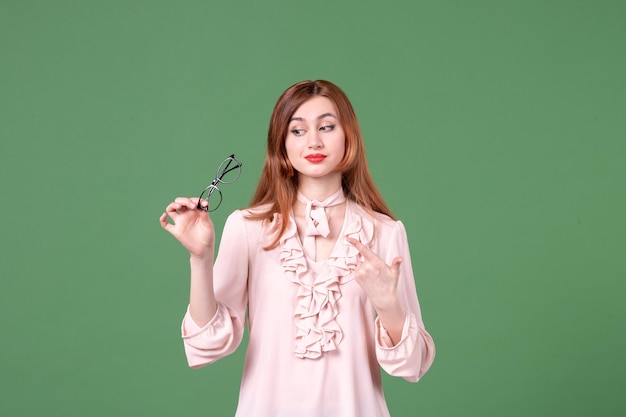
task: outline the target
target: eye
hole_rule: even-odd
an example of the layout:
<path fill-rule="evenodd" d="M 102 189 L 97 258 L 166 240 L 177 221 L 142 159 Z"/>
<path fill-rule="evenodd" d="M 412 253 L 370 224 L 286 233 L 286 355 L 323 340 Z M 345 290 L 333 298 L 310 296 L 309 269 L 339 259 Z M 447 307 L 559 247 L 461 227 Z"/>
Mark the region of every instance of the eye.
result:
<path fill-rule="evenodd" d="M 334 124 L 331 124 L 327 125 L 321 126 L 319 130 L 325 132 L 326 132 L 334 130 L 335 126 Z"/>
<path fill-rule="evenodd" d="M 296 136 L 302 136 L 306 130 L 298 128 L 293 128 L 295 129 L 291 129 L 291 133 L 295 135 Z"/>

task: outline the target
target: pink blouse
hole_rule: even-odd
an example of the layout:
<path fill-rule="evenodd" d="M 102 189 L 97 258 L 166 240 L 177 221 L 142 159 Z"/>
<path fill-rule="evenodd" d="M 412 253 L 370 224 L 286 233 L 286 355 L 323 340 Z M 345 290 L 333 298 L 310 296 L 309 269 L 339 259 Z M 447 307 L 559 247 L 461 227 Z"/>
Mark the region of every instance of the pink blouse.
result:
<path fill-rule="evenodd" d="M 278 247 L 269 251 L 261 249 L 269 242 L 271 224 L 246 219 L 247 211 L 236 211 L 230 215 L 225 225 L 214 269 L 214 284 L 218 307 L 216 315 L 205 327 L 198 327 L 187 311 L 181 327 L 188 364 L 194 368 L 205 366 L 233 352 L 242 340 L 247 309 L 249 337 L 236 417 L 374 417 L 389 416 L 382 389 L 380 369 L 414 383 L 428 370 L 435 356 L 434 344 L 422 321 L 410 259 L 406 232 L 402 223 L 379 214 L 374 218 L 353 202 L 348 202 L 341 236 L 350 236 L 367 245 L 389 264 L 397 256 L 403 256 L 397 294 L 405 305 L 406 315 L 401 340 L 394 346 L 364 291 L 354 279 L 353 272 L 359 261 L 357 249 L 340 237 L 326 262 L 314 262 L 306 256 L 297 233 L 295 221 L 292 217 Z"/>

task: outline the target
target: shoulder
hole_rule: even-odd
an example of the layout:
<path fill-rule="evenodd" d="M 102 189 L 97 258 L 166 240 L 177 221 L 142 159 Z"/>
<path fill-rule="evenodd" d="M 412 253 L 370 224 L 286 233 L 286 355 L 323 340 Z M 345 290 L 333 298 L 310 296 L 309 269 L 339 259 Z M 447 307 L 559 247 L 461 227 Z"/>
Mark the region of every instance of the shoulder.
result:
<path fill-rule="evenodd" d="M 255 218 L 260 216 L 273 214 L 272 211 L 272 204 L 263 204 L 261 205 L 252 206 L 244 209 L 238 210 L 244 217 L 249 218 Z"/>
<path fill-rule="evenodd" d="M 256 206 L 239 209 L 235 210 L 229 214 L 228 219 L 229 220 L 245 222 L 257 222 L 256 218 L 269 212 L 271 208 L 271 204 L 265 204 L 267 205 Z"/>
<path fill-rule="evenodd" d="M 410 256 L 406 231 L 401 221 L 395 220 L 384 214 L 369 211 L 353 203 L 349 206 L 352 218 L 351 223 L 357 225 L 352 228 L 360 230 L 359 235 L 366 237 L 363 239 L 359 239 L 388 263 L 389 263 L 397 256 L 402 256 L 406 257 Z"/>
<path fill-rule="evenodd" d="M 353 217 L 362 219 L 359 222 L 364 230 L 371 230 L 372 242 L 380 248 L 384 247 L 388 248 L 407 245 L 408 239 L 406 230 L 403 224 L 400 220 L 395 220 L 384 214 L 376 212 L 369 211 L 353 202 L 351 202 L 349 207 Z"/>
<path fill-rule="evenodd" d="M 350 210 L 356 215 L 364 219 L 371 221 L 375 226 L 378 231 L 385 230 L 396 230 L 399 228 L 404 228 L 401 221 L 392 219 L 388 215 L 381 213 L 373 211 L 368 211 L 363 207 L 354 202 L 350 202 Z"/>
<path fill-rule="evenodd" d="M 234 227 L 239 229 L 244 228 L 246 229 L 248 233 L 253 232 L 257 232 L 273 224 L 273 221 L 269 220 L 268 217 L 275 218 L 276 216 L 270 214 L 271 206 L 270 204 L 260 206 L 250 207 L 233 211 L 228 217 L 226 221 L 226 226 Z"/>

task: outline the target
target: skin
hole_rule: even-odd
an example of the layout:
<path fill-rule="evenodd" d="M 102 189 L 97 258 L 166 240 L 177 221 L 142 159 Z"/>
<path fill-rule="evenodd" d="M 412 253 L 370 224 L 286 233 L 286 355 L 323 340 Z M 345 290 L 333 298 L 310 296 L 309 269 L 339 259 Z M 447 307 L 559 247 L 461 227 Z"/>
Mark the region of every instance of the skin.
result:
<path fill-rule="evenodd" d="M 341 188 L 341 173 L 335 169 L 345 153 L 345 135 L 337 116 L 337 111 L 333 102 L 325 97 L 317 96 L 302 104 L 296 111 L 290 123 L 285 145 L 289 160 L 298 174 L 299 191 L 309 199 L 324 200 Z M 163 228 L 173 235 L 190 253 L 191 278 L 189 311 L 194 321 L 200 326 L 206 325 L 215 315 L 217 308 L 213 287 L 213 270 L 215 243 L 215 232 L 213 224 L 207 212 L 195 208 L 199 199 L 179 197 L 169 204 L 159 220 Z M 360 251 L 361 261 L 355 271 L 355 280 L 365 291 L 394 344 L 400 341 L 406 313 L 397 296 L 397 288 L 402 258 L 397 256 L 389 266 L 370 249 L 354 239 L 347 240 Z M 316 236 L 316 261 L 327 259 L 336 243 L 343 223 L 345 204 L 327 208 L 330 231 L 329 237 Z M 305 205 L 296 200 L 293 210 L 298 232 L 302 238 L 306 228 Z M 305 157 L 311 154 L 321 154 L 327 156 L 320 162 L 309 162 Z M 206 207 L 208 203 L 202 199 L 201 204 Z"/>
<path fill-rule="evenodd" d="M 294 114 L 288 128 L 288 132 L 285 141 L 285 146 L 290 163 L 298 173 L 299 191 L 307 198 L 322 201 L 341 188 L 341 173 L 335 170 L 345 154 L 345 135 L 337 116 L 337 112 L 334 103 L 325 97 L 318 96 L 311 99 L 301 105 Z M 335 245 L 342 227 L 345 210 L 345 203 L 325 209 L 329 220 L 330 234 L 326 237 L 316 236 L 316 261 L 323 261 L 327 259 Z M 301 241 L 304 241 L 304 232 L 306 228 L 306 205 L 296 200 L 293 211 Z M 324 155 L 324 160 L 320 162 L 311 162 L 305 158 L 311 154 Z"/>

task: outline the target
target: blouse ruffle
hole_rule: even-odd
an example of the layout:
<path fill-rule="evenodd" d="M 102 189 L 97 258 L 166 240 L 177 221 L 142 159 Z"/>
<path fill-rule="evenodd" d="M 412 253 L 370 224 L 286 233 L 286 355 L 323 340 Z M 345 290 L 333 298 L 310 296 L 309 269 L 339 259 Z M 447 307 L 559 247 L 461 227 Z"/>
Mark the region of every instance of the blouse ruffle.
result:
<path fill-rule="evenodd" d="M 341 286 L 353 279 L 358 262 L 359 251 L 344 239 L 350 237 L 369 247 L 374 237 L 374 223 L 372 219 L 355 213 L 351 208 L 352 203 L 348 201 L 342 234 L 325 264 L 324 273 L 316 275 L 308 267 L 304 251 L 298 236 L 295 220 L 290 217 L 288 226 L 280 241 L 280 262 L 288 279 L 299 286 L 297 293 L 297 301 L 293 316 L 296 329 L 294 354 L 301 358 L 315 359 L 321 357 L 323 353 L 336 350 L 343 337 L 343 333 L 336 320 L 338 313 L 337 303 L 341 297 Z"/>

